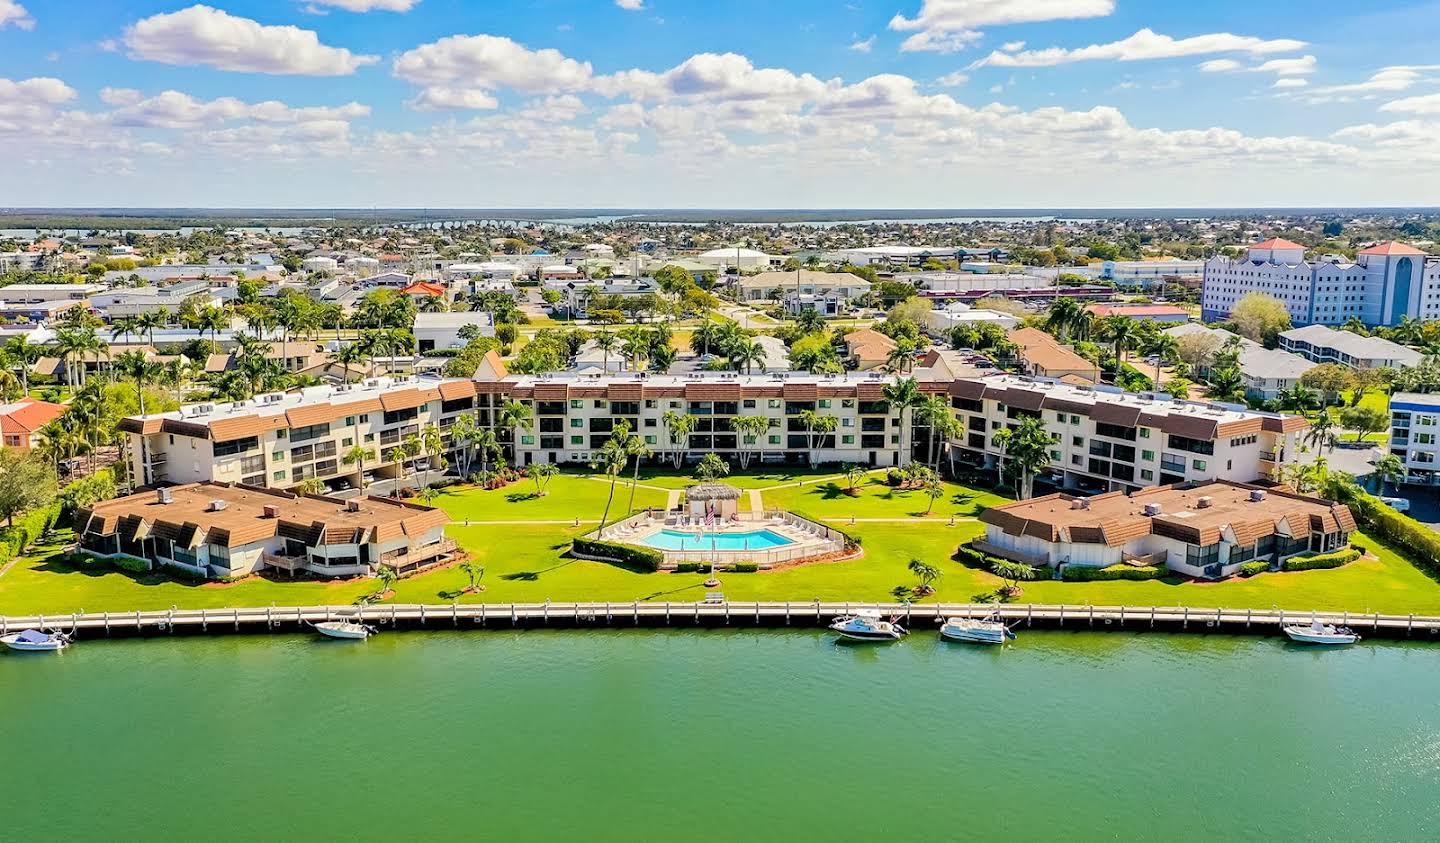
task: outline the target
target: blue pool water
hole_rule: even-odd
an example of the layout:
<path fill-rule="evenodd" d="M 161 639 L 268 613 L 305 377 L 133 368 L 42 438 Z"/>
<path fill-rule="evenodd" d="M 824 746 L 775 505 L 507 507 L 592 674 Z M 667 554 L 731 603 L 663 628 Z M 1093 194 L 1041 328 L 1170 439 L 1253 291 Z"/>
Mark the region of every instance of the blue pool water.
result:
<path fill-rule="evenodd" d="M 640 541 L 645 545 L 664 550 L 688 551 L 703 550 L 759 550 L 793 544 L 792 540 L 767 529 L 740 533 L 726 533 L 690 532 L 665 529 Z"/>

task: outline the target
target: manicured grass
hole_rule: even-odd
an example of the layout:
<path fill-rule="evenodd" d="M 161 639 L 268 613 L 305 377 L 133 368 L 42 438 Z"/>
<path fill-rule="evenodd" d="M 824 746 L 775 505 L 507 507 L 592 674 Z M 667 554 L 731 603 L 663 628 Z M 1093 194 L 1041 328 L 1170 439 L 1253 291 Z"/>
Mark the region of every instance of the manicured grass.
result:
<path fill-rule="evenodd" d="M 834 466 L 813 469 L 789 466 L 758 466 L 753 461 L 748 471 L 737 471 L 717 481 L 743 489 L 764 489 L 779 485 L 811 480 L 835 478 L 842 475 Z M 671 466 L 663 468 L 642 468 L 640 475 L 642 484 L 669 489 L 684 489 L 701 481 L 692 474 L 676 474 Z M 681 471 L 693 471 L 694 465 L 686 465 Z"/>
<path fill-rule="evenodd" d="M 522 479 L 501 489 L 485 490 L 471 486 L 457 487 L 442 492 L 433 503 L 445 510 L 454 521 L 574 520 L 599 520 L 603 514 L 610 491 L 608 482 L 588 475 L 562 474 L 550 479 L 544 497 L 537 497 L 535 484 L 528 479 Z M 635 508 L 663 507 L 666 502 L 666 493 L 644 487 L 644 482 L 635 489 Z M 611 519 L 624 513 L 629 500 L 629 475 L 617 479 Z"/>
<path fill-rule="evenodd" d="M 860 541 L 864 556 L 845 562 L 811 564 L 768 573 L 722 574 L 723 592 L 732 600 L 888 601 L 904 596 L 917 580 L 906 568 L 913 558 L 938 566 L 943 574 L 930 601 L 967 602 L 1000 586 L 998 577 L 954 560 L 954 549 L 984 532 L 974 514 L 1005 499 L 949 483 L 930 518 L 906 518 L 928 503 L 922 492 L 894 490 L 873 476 L 857 498 L 843 493 L 843 482 L 789 471 L 774 475 L 757 473 L 731 479 L 748 489 L 807 478 L 816 482 L 763 492 L 766 506 L 788 508 L 830 521 Z M 393 599 L 400 602 L 485 602 L 699 600 L 705 595 L 704 574 L 640 574 L 607 564 L 563 558 L 571 537 L 594 528 L 564 522 L 597 519 L 603 509 L 608 485 L 584 475 L 566 474 L 552 479 L 546 498 L 530 498 L 534 486 L 527 480 L 501 490 L 457 489 L 436 499 L 457 521 L 544 520 L 557 524 L 453 524 L 447 532 L 487 570 L 482 594 L 460 595 L 467 578 L 456 567 L 400 581 Z M 1217 583 L 1189 582 L 1179 578 L 1144 582 L 1026 582 L 1020 602 L 1115 605 L 1312 609 L 1440 614 L 1440 585 L 1387 548 L 1358 533 L 1354 538 L 1379 556 L 1332 570 L 1269 574 Z M 36 548 L 0 579 L 0 614 L 56 613 L 263 605 L 348 604 L 375 589 L 373 580 L 336 583 L 251 579 L 233 585 L 177 583 L 162 576 L 74 570 L 59 563 L 57 543 Z M 639 487 L 636 507 L 664 505 L 665 492 Z M 629 489 L 617 484 L 614 518 L 623 509 Z M 662 482 L 680 488 L 691 479 L 670 477 Z M 901 522 L 865 522 L 865 518 L 898 518 Z M 663 479 L 652 475 L 641 482 L 657 486 Z M 949 527 L 951 514 L 964 519 Z"/>

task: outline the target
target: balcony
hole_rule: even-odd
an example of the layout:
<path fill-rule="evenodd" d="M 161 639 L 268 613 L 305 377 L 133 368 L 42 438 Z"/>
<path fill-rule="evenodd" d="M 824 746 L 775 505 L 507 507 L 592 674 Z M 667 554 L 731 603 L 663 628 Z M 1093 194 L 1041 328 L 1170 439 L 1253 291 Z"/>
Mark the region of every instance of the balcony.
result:
<path fill-rule="evenodd" d="M 261 554 L 261 561 L 265 566 L 288 571 L 293 578 L 295 573 L 306 569 L 307 557 L 303 556 L 292 556 L 273 554 L 266 552 Z"/>
<path fill-rule="evenodd" d="M 408 552 L 393 552 L 382 556 L 378 563 L 393 568 L 398 573 L 412 573 L 438 561 L 440 557 L 454 552 L 457 548 L 456 542 L 449 538 L 444 538 L 440 541 Z"/>
<path fill-rule="evenodd" d="M 1263 450 L 1259 452 L 1258 457 L 1260 461 L 1265 462 L 1275 463 L 1280 461 L 1280 455 L 1278 451 L 1274 450 Z"/>

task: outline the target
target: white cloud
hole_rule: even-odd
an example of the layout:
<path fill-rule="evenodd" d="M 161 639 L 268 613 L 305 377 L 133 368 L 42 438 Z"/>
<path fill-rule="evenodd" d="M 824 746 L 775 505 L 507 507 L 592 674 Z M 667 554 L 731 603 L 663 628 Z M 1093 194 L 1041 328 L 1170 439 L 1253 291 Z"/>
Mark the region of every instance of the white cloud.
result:
<path fill-rule="evenodd" d="M 1242 70 L 1243 66 L 1240 62 L 1233 59 L 1214 59 L 1200 63 L 1197 67 L 1203 72 L 1230 72 Z"/>
<path fill-rule="evenodd" d="M 1026 42 L 1022 40 L 1006 42 L 1001 45 L 1001 50 L 1008 52 L 1013 52 L 1018 51 L 1024 48 Z"/>
<path fill-rule="evenodd" d="M 962 72 L 956 71 L 940 77 L 936 79 L 934 84 L 940 87 L 958 87 L 969 81 L 969 76 Z"/>
<path fill-rule="evenodd" d="M 629 70 L 594 80 L 594 89 L 611 97 L 625 95 L 638 100 L 661 100 L 684 98 L 712 101 L 763 99 L 790 102 L 813 100 L 829 87 L 839 87 L 838 80 L 826 83 L 809 74 L 797 74 L 785 69 L 755 67 L 747 57 L 732 53 L 721 54 L 703 53 L 693 56 L 669 70 L 659 73 L 641 70 Z"/>
<path fill-rule="evenodd" d="M 0 30 L 10 25 L 23 30 L 30 30 L 34 28 L 35 21 L 29 14 L 25 7 L 15 0 L 0 0 Z"/>
<path fill-rule="evenodd" d="M 522 119 L 543 122 L 569 122 L 589 110 L 579 97 L 567 94 L 548 97 L 542 100 L 536 100 L 526 103 L 517 116 Z"/>
<path fill-rule="evenodd" d="M 1115 0 L 922 0 L 920 10 L 914 19 L 896 14 L 889 23 L 889 28 L 896 31 L 916 32 L 902 43 L 901 50 L 951 52 L 962 49 L 980 38 L 978 28 L 986 26 L 1105 16 L 1114 10 Z"/>
<path fill-rule="evenodd" d="M 1405 120 L 1382 125 L 1372 124 L 1365 124 L 1346 127 L 1335 132 L 1333 138 L 1374 143 L 1381 147 L 1420 147 L 1433 152 L 1434 146 L 1434 139 L 1440 132 L 1440 123 L 1418 120 Z"/>
<path fill-rule="evenodd" d="M 346 49 L 321 44 L 315 32 L 292 26 L 269 26 L 204 5 L 197 5 L 172 13 L 159 14 L 138 21 L 126 29 L 123 40 L 133 58 L 184 66 L 203 65 L 231 71 L 318 76 L 351 75 L 361 66 L 378 61 L 376 57 L 355 54 Z"/>
<path fill-rule="evenodd" d="M 1274 88 L 1284 89 L 1289 88 L 1299 88 L 1308 86 L 1308 81 L 1302 78 L 1288 77 L 1283 77 L 1276 80 L 1272 86 Z"/>
<path fill-rule="evenodd" d="M 363 13 L 373 11 L 407 12 L 420 2 L 420 0 L 310 0 L 312 5 L 329 6 L 352 12 Z"/>
<path fill-rule="evenodd" d="M 1427 79 L 1426 73 L 1440 70 L 1440 65 L 1398 65 L 1382 68 L 1365 81 L 1347 84 L 1317 87 L 1303 94 L 1304 101 L 1312 103 L 1348 102 L 1360 99 L 1372 99 L 1382 94 L 1404 91 Z"/>
<path fill-rule="evenodd" d="M 251 104 L 232 97 L 224 97 L 206 101 L 175 90 L 168 90 L 147 99 L 132 89 L 105 88 L 101 92 L 101 101 L 120 107 L 108 116 L 115 125 L 127 127 L 179 129 L 208 127 L 218 123 L 246 120 L 269 124 L 326 121 L 348 121 L 368 116 L 371 110 L 368 106 L 353 102 L 337 107 L 306 107 L 296 108 L 274 100 Z"/>
<path fill-rule="evenodd" d="M 644 9 L 644 5 L 643 0 L 615 0 L 615 5 L 622 9 L 630 11 L 638 11 Z"/>
<path fill-rule="evenodd" d="M 1378 108 L 1383 112 L 1399 112 L 1430 115 L 1435 114 L 1440 114 L 1440 93 L 1407 97 L 1386 102 Z"/>
<path fill-rule="evenodd" d="M 872 50 L 877 39 L 877 35 L 872 35 L 864 40 L 857 40 L 850 45 L 849 49 L 857 52 L 870 53 Z"/>
<path fill-rule="evenodd" d="M 996 51 L 971 64 L 971 68 L 987 66 L 1012 67 L 1039 67 L 1094 60 L 1133 61 L 1161 59 L 1226 52 L 1244 52 L 1256 55 L 1292 51 L 1305 46 L 1305 42 L 1289 39 L 1266 40 L 1251 36 L 1243 36 L 1226 33 L 1214 33 L 1179 39 L 1157 33 L 1147 28 L 1119 41 L 1071 49 L 1057 47 L 1019 52 Z"/>
<path fill-rule="evenodd" d="M 566 57 L 556 49 L 533 50 L 506 37 L 486 35 L 455 35 L 417 47 L 395 58 L 392 70 L 396 76 L 425 87 L 411 104 L 419 109 L 492 109 L 499 104 L 491 92 L 503 88 L 531 94 L 581 90 L 588 86 L 593 76 L 591 64 Z"/>
<path fill-rule="evenodd" d="M 1255 72 L 1272 72 L 1280 76 L 1296 76 L 1313 74 L 1316 70 L 1316 57 L 1312 55 L 1306 55 L 1298 58 L 1272 59 L 1251 69 Z"/>

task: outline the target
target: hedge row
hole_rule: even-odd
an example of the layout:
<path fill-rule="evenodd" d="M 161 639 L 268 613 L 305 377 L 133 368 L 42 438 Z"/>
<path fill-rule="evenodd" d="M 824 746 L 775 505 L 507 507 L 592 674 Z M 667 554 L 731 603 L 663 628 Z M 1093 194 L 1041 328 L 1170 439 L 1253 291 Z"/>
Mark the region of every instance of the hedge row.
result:
<path fill-rule="evenodd" d="M 846 551 L 853 550 L 861 545 L 860 538 L 852 536 L 822 519 L 807 514 L 796 510 L 790 509 L 789 514 L 827 528 L 839 534 L 843 537 Z"/>
<path fill-rule="evenodd" d="M 46 507 L 32 511 L 15 521 L 14 525 L 0 529 L 0 565 L 4 565 L 27 549 L 36 541 L 52 529 L 59 520 L 62 512 L 62 505 L 57 501 Z"/>
<path fill-rule="evenodd" d="M 1367 534 L 1391 546 L 1420 567 L 1434 574 L 1440 574 L 1440 534 L 1405 514 L 1398 512 L 1368 493 L 1362 491 L 1348 500 L 1340 501 L 1349 505 L 1361 527 Z"/>
<path fill-rule="evenodd" d="M 1244 563 L 1240 566 L 1239 573 L 1242 577 L 1249 577 L 1266 572 L 1270 569 L 1270 562 L 1265 560 L 1256 560 Z"/>
<path fill-rule="evenodd" d="M 1286 571 L 1297 571 L 1338 568 L 1361 557 L 1360 551 L 1354 548 L 1349 548 L 1329 553 L 1290 557 L 1282 562 L 1282 568 Z"/>
<path fill-rule="evenodd" d="M 759 568 L 758 564 L 749 562 L 737 562 L 713 566 L 715 571 L 728 571 L 734 573 L 753 573 L 758 572 Z M 676 573 L 699 573 L 708 572 L 713 570 L 709 562 L 683 562 L 678 564 L 675 570 Z"/>
<path fill-rule="evenodd" d="M 622 544 L 581 538 L 575 538 L 572 543 L 572 550 L 580 555 L 609 559 L 622 566 L 645 572 L 655 572 L 659 570 L 664 560 L 663 554 L 655 550 Z"/>
<path fill-rule="evenodd" d="M 1103 567 L 1067 564 L 1062 571 L 1063 580 L 1069 582 L 1079 582 L 1125 580 L 1137 581 L 1158 579 L 1170 574 L 1169 568 L 1163 566 L 1134 566 L 1119 564 Z"/>

